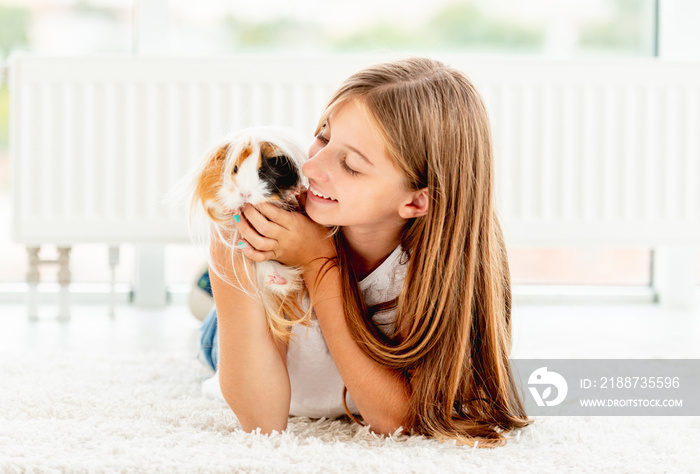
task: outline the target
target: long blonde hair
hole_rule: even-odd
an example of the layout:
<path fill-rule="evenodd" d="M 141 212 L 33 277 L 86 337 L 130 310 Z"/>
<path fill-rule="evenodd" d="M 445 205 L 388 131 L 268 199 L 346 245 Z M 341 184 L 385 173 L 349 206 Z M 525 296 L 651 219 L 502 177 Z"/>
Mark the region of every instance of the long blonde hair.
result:
<path fill-rule="evenodd" d="M 372 315 L 378 308 L 367 308 L 362 299 L 342 232 L 334 234 L 343 281 L 342 294 L 347 323 L 354 339 L 368 356 L 380 364 L 403 374 L 410 390 L 410 411 L 407 430 L 432 437 L 455 440 L 461 444 L 492 447 L 506 443 L 504 433 L 529 424 L 509 363 L 511 343 L 511 291 L 507 255 L 494 204 L 493 156 L 488 114 L 478 92 L 462 72 L 430 59 L 413 58 L 369 67 L 348 78 L 334 94 L 319 122 L 318 133 L 332 111 L 349 100 L 355 100 L 365 109 L 383 137 L 387 153 L 405 176 L 407 187 L 416 190 L 427 187 L 430 201 L 427 215 L 407 221 L 400 241 L 409 263 L 404 284 L 397 300 L 380 305 L 396 307 L 396 333 L 386 338 L 372 323 Z"/>

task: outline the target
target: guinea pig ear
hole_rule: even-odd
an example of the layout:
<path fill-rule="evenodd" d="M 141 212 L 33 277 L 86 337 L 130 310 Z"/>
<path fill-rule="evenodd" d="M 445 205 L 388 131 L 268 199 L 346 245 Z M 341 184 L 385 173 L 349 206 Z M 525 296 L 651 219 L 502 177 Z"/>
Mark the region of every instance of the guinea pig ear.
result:
<path fill-rule="evenodd" d="M 230 144 L 226 143 L 213 153 L 211 155 L 208 162 L 208 166 L 223 167 L 225 161 L 227 157 L 228 152 L 230 148 Z"/>
<path fill-rule="evenodd" d="M 210 200 L 215 199 L 220 186 L 226 159 L 230 145 L 226 144 L 213 152 L 207 157 L 205 165 L 198 179 L 195 191 L 195 195 L 199 197 L 203 204 Z"/>
<path fill-rule="evenodd" d="M 212 172 L 220 174 L 222 173 L 226 164 L 227 157 L 231 146 L 230 144 L 226 144 L 222 146 L 211 155 L 207 164 L 206 168 Z"/>
<path fill-rule="evenodd" d="M 271 158 L 277 155 L 282 154 L 275 145 L 267 141 L 262 141 L 259 146 L 260 146 L 260 150 L 263 157 L 267 158 Z"/>

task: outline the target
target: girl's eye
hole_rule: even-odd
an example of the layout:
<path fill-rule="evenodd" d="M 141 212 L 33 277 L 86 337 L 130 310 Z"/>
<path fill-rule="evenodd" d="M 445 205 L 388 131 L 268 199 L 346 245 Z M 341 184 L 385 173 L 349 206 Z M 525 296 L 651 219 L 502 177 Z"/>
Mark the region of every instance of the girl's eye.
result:
<path fill-rule="evenodd" d="M 319 133 L 316 137 L 317 141 L 318 140 L 325 145 L 328 144 L 329 140 L 325 137 L 324 137 L 322 133 Z"/>
<path fill-rule="evenodd" d="M 344 157 L 341 161 L 341 164 L 344 169 L 349 173 L 354 176 L 358 175 L 359 173 L 348 166 L 346 161 Z"/>

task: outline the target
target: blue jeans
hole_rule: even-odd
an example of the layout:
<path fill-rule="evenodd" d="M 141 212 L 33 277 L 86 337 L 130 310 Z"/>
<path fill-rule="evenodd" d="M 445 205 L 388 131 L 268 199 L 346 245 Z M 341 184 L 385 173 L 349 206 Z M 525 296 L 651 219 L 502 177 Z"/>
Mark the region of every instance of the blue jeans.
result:
<path fill-rule="evenodd" d="M 214 307 L 202 323 L 200 335 L 200 344 L 201 352 L 206 362 L 213 370 L 217 370 L 218 362 L 219 347 L 218 340 L 218 328 L 216 307 Z"/>

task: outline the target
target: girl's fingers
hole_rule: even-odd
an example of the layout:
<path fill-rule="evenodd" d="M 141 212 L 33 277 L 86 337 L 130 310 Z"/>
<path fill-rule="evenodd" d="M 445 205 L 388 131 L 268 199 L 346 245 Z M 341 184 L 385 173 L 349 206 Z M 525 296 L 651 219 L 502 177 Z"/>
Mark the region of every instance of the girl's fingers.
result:
<path fill-rule="evenodd" d="M 243 208 L 242 213 L 248 221 L 251 226 L 261 235 L 270 238 L 276 238 L 279 232 L 283 228 L 271 217 L 269 218 L 254 207 L 247 204 Z"/>
<path fill-rule="evenodd" d="M 255 250 L 264 252 L 272 250 L 276 244 L 276 240 L 268 238 L 260 234 L 251 224 L 248 219 L 247 214 L 242 217 L 237 225 L 240 237 L 246 241 L 244 246 L 240 247 L 237 242 L 236 247 L 239 248 L 249 248 L 251 247 Z"/>
<path fill-rule="evenodd" d="M 287 230 L 292 229 L 292 225 L 293 212 L 287 211 L 273 204 L 267 203 L 261 203 L 257 205 L 263 217 L 277 225 Z"/>

